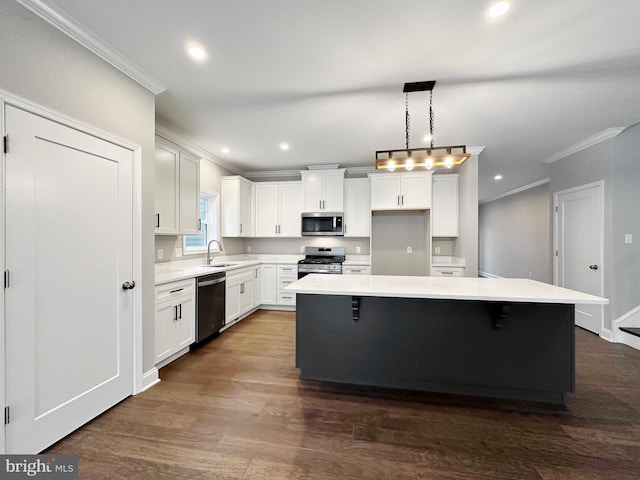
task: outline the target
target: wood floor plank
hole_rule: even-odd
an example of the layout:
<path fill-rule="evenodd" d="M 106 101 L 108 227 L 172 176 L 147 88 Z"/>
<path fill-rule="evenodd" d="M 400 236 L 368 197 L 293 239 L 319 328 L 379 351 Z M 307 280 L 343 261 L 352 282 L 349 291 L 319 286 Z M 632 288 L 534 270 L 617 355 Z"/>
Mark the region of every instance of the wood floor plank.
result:
<path fill-rule="evenodd" d="M 53 453 L 74 453 L 80 456 L 80 479 L 171 479 L 285 480 L 305 479 L 516 480 L 639 479 L 640 463 L 640 352 L 623 345 L 609 343 L 577 327 L 576 332 L 576 394 L 569 394 L 567 407 L 422 392 L 400 391 L 301 381 L 295 365 L 295 322 L 293 313 L 260 311 L 159 371 L 162 382 L 138 396 L 129 398 L 49 449 Z"/>

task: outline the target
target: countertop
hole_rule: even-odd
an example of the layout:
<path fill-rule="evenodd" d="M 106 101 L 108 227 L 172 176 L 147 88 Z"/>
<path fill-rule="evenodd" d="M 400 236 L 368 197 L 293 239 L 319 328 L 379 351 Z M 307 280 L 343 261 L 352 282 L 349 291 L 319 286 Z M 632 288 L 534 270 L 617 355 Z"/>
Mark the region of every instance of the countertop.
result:
<path fill-rule="evenodd" d="M 607 299 L 532 280 L 507 278 L 435 277 L 372 275 L 328 275 L 310 274 L 286 287 L 285 290 L 297 293 L 314 294 L 417 298 L 494 301 L 575 304 L 609 304 Z"/>

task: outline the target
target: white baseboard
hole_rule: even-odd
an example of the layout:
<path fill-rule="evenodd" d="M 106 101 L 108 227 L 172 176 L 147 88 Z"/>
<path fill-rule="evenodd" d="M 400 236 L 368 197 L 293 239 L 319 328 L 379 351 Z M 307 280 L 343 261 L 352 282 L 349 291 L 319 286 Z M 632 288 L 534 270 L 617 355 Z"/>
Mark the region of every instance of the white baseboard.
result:
<path fill-rule="evenodd" d="M 640 304 L 615 320 L 614 324 L 619 327 L 640 327 Z"/>
<path fill-rule="evenodd" d="M 610 342 L 614 342 L 613 334 L 612 330 L 604 329 L 603 329 L 600 335 L 601 338 L 605 340 Z"/>
<path fill-rule="evenodd" d="M 479 271 L 478 274 L 479 277 L 486 278 L 504 278 L 504 277 L 486 272 L 482 271 Z"/>
<path fill-rule="evenodd" d="M 640 351 L 640 337 L 623 332 L 618 330 L 616 337 L 618 343 L 621 343 L 636 349 Z"/>
<path fill-rule="evenodd" d="M 160 382 L 158 369 L 154 367 L 148 371 L 143 374 L 142 378 L 143 382 L 141 391 L 140 393 L 150 388 Z"/>

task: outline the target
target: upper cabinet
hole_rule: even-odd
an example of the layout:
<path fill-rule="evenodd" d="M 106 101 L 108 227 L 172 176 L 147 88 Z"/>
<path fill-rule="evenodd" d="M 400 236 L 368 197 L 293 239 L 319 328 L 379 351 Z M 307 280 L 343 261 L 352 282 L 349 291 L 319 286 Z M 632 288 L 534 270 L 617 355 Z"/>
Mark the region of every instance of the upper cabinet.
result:
<path fill-rule="evenodd" d="M 155 150 L 155 196 L 156 224 L 155 233 L 171 235 L 186 234 L 197 234 L 199 230 L 198 214 L 199 198 L 199 163 L 198 159 L 174 148 L 157 139 Z"/>
<path fill-rule="evenodd" d="M 240 176 L 231 176 L 221 178 L 222 230 L 222 237 L 247 237 L 252 235 L 251 228 L 252 183 Z"/>
<path fill-rule="evenodd" d="M 317 170 L 301 171 L 304 201 L 303 202 L 303 212 L 309 212 L 325 211 L 336 212 L 342 212 L 344 209 L 344 169 L 335 169 L 331 170 Z"/>
<path fill-rule="evenodd" d="M 345 237 L 370 237 L 370 223 L 369 180 L 366 178 L 357 178 L 353 179 L 344 179 L 344 233 Z"/>
<path fill-rule="evenodd" d="M 428 209 L 432 207 L 432 172 L 405 172 L 401 173 L 369 173 L 370 186 L 371 210 L 395 210 Z"/>
<path fill-rule="evenodd" d="M 458 237 L 458 174 L 433 175 L 433 197 L 432 220 L 432 237 Z"/>
<path fill-rule="evenodd" d="M 255 210 L 256 214 L 255 225 L 255 236 L 266 237 L 301 237 L 301 214 L 302 186 L 300 182 L 265 182 L 263 183 L 255 183 Z"/>

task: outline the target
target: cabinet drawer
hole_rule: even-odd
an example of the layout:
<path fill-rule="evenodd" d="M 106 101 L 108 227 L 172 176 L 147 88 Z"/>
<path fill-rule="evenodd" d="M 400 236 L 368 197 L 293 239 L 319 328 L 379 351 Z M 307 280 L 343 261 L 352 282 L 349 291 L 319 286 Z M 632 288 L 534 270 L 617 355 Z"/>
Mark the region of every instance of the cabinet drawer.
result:
<path fill-rule="evenodd" d="M 449 276 L 464 277 L 464 267 L 432 267 L 431 274 L 433 276 Z"/>
<path fill-rule="evenodd" d="M 296 277 L 290 276 L 286 275 L 288 276 L 279 276 L 277 280 L 277 285 L 278 291 L 282 290 L 283 289 L 289 285 L 297 280 Z"/>
<path fill-rule="evenodd" d="M 297 265 L 282 264 L 282 265 L 278 264 L 280 265 L 277 265 L 277 273 L 280 274 L 288 274 L 293 275 L 297 277 Z"/>
<path fill-rule="evenodd" d="M 347 275 L 352 274 L 357 274 L 368 275 L 372 272 L 370 266 L 350 266 L 344 267 L 343 265 L 343 274 Z"/>
<path fill-rule="evenodd" d="M 286 292 L 279 292 L 278 295 L 278 304 L 289 305 L 295 305 L 296 295 L 295 293 L 284 291 Z"/>
<path fill-rule="evenodd" d="M 229 271 L 226 274 L 226 281 L 227 285 L 231 285 L 239 283 L 245 282 L 254 278 L 257 278 L 256 269 L 260 267 L 257 265 L 251 267 Z"/>
<path fill-rule="evenodd" d="M 183 296 L 195 294 L 195 279 L 189 279 L 163 284 L 155 287 L 155 304 Z"/>

